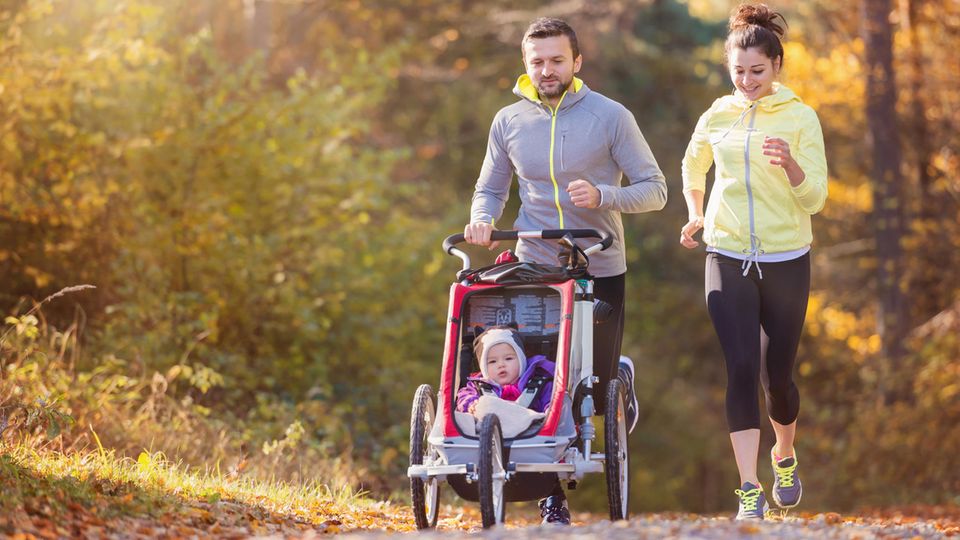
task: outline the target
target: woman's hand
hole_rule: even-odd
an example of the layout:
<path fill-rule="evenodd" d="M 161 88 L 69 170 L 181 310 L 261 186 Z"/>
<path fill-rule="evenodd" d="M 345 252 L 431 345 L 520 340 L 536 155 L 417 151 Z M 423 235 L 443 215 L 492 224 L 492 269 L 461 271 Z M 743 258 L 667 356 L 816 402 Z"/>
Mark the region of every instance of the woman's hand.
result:
<path fill-rule="evenodd" d="M 690 249 L 696 248 L 700 244 L 693 237 L 696 232 L 703 228 L 703 216 L 694 216 L 681 228 L 680 244 L 684 247 Z"/>
<path fill-rule="evenodd" d="M 784 139 L 773 137 L 764 137 L 763 154 L 772 157 L 770 164 L 783 168 L 792 186 L 798 186 L 805 178 L 805 174 L 791 154 L 789 145 Z"/>

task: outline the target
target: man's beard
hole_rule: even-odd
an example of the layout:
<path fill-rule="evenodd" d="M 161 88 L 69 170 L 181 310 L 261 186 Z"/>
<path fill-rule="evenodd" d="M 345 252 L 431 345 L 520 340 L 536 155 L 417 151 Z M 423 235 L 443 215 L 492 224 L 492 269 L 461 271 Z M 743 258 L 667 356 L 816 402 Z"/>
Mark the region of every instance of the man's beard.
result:
<path fill-rule="evenodd" d="M 541 97 L 553 99 L 562 96 L 564 92 L 568 90 L 573 81 L 573 76 L 567 81 L 556 79 L 561 84 L 555 85 L 556 90 L 546 90 L 542 82 L 538 86 L 538 92 Z"/>

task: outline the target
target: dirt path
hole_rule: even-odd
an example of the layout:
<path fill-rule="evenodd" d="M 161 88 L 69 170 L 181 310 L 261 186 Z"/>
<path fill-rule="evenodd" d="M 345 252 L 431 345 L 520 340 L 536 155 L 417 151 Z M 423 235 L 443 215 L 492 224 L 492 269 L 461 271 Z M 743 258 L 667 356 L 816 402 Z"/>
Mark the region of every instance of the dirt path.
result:
<path fill-rule="evenodd" d="M 482 531 L 472 517 L 460 523 L 441 523 L 439 530 L 417 534 L 426 540 L 479 537 L 495 540 L 514 540 L 539 537 L 609 540 L 663 539 L 724 539 L 747 538 L 885 540 L 960 537 L 960 522 L 955 517 L 923 518 L 894 515 L 886 517 L 856 517 L 830 513 L 771 519 L 760 523 L 745 523 L 733 521 L 727 517 L 714 517 L 691 514 L 643 514 L 625 522 L 612 523 L 605 520 L 585 522 L 593 518 L 586 516 L 576 516 L 574 527 L 542 527 L 524 522 L 519 526 L 510 524 L 505 528 Z M 352 538 L 377 539 L 389 537 L 381 533 L 366 532 L 348 535 Z"/>
<path fill-rule="evenodd" d="M 497 540 L 521 540 L 525 538 L 594 538 L 600 540 L 675 539 L 721 539 L 744 538 L 885 540 L 960 537 L 960 510 L 939 513 L 924 509 L 915 512 L 918 516 L 887 511 L 859 516 L 843 516 L 834 513 L 790 516 L 757 523 L 734 522 L 730 518 L 687 514 L 642 514 L 629 520 L 612 523 L 596 515 L 576 514 L 572 527 L 538 526 L 534 510 L 511 515 L 507 526 L 484 531 L 480 527 L 479 517 L 473 508 L 458 508 L 441 520 L 436 531 L 415 532 L 408 509 L 389 504 L 346 512 L 316 508 L 299 515 L 272 512 L 253 506 L 222 501 L 212 504 L 194 503 L 160 515 L 117 515 L 101 517 L 88 509 L 74 508 L 70 515 L 51 520 L 40 507 L 0 517 L 0 537 L 21 540 L 76 537 L 109 539 L 152 538 L 237 538 L 312 539 L 342 536 L 359 539 L 397 539 L 397 533 L 408 533 L 427 540 L 476 537 Z"/>

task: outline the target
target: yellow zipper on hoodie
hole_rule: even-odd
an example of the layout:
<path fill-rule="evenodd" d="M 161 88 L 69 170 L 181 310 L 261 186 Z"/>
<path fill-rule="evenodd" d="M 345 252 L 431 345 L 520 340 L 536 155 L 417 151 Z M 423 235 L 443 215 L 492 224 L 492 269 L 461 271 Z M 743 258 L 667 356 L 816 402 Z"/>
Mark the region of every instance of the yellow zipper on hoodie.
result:
<path fill-rule="evenodd" d="M 559 187 L 555 176 L 554 167 L 555 139 L 555 132 L 557 116 L 558 111 L 561 104 L 566 95 L 566 90 L 555 108 L 550 108 L 551 112 L 550 150 L 549 161 L 549 169 L 550 177 L 554 187 L 555 203 L 558 211 L 559 219 L 559 228 L 564 229 L 564 219 L 559 197 Z"/>

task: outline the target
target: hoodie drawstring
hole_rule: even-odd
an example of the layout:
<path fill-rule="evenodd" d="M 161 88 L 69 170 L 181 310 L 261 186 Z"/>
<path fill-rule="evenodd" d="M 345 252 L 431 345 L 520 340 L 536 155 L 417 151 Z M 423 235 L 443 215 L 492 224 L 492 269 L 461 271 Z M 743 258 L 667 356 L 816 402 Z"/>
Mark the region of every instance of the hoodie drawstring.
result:
<path fill-rule="evenodd" d="M 742 112 L 734 124 L 733 124 L 715 141 L 711 140 L 710 142 L 711 146 L 716 146 L 725 139 L 728 134 L 741 124 L 745 116 L 756 106 L 756 102 L 755 102 Z"/>
<path fill-rule="evenodd" d="M 748 275 L 751 265 L 756 265 L 760 279 L 762 279 L 762 272 L 759 262 L 759 256 L 765 252 L 761 248 L 761 242 L 759 237 L 756 233 L 754 206 L 750 174 L 750 141 L 751 135 L 755 130 L 754 128 L 756 116 L 756 102 L 754 102 L 749 109 L 743 113 L 752 110 L 750 121 L 746 136 L 744 148 L 745 174 L 745 180 L 748 200 L 750 235 L 750 247 L 749 251 L 745 249 L 743 251 L 747 256 L 742 265 L 743 271 L 743 277 Z"/>
<path fill-rule="evenodd" d="M 764 250 L 760 249 L 761 243 L 759 237 L 751 232 L 751 246 L 756 246 L 751 250 L 744 249 L 742 252 L 747 255 L 741 266 L 743 270 L 742 276 L 746 277 L 749 272 L 751 266 L 755 265 L 758 271 L 759 277 L 762 281 L 762 270 L 759 263 L 759 255 L 764 254 Z"/>

